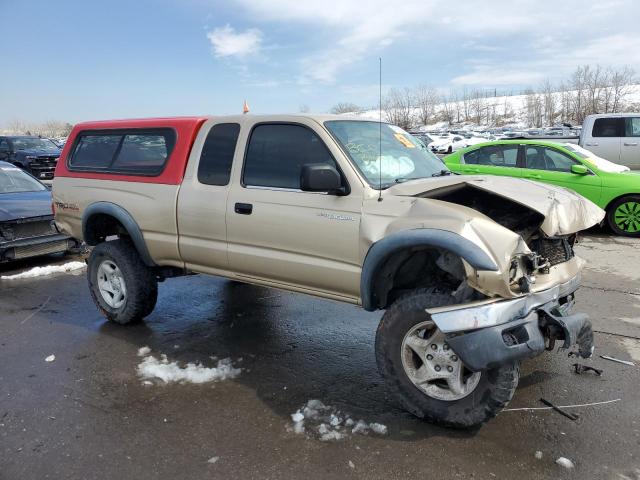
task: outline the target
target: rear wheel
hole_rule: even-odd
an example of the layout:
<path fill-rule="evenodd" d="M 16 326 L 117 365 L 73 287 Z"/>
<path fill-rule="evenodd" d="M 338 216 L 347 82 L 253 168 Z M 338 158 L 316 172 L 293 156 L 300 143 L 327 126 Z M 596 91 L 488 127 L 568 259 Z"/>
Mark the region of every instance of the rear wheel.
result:
<path fill-rule="evenodd" d="M 116 241 L 104 242 L 96 246 L 92 251 L 88 261 L 88 268 L 87 272 L 90 291 L 94 302 L 106 318 L 117 323 L 124 324 L 141 319 L 152 312 L 157 300 L 157 280 L 153 270 L 143 263 L 134 247 L 129 241 L 121 239 Z"/>
<path fill-rule="evenodd" d="M 621 198 L 613 202 L 609 207 L 607 211 L 607 222 L 615 234 L 625 236 L 636 237 L 640 237 L 640 196 L 634 195 L 629 195 Z"/>
<path fill-rule="evenodd" d="M 510 401 L 516 389 L 519 376 L 519 364 L 514 362 L 481 372 L 474 372 L 468 369 L 446 342 L 446 336 L 436 326 L 424 309 L 445 305 L 451 302 L 451 296 L 427 290 L 417 290 L 416 292 L 398 300 L 385 313 L 379 325 L 376 337 L 376 358 L 379 370 L 401 405 L 411 413 L 430 422 L 449 427 L 466 428 L 478 426 L 492 418 Z"/>

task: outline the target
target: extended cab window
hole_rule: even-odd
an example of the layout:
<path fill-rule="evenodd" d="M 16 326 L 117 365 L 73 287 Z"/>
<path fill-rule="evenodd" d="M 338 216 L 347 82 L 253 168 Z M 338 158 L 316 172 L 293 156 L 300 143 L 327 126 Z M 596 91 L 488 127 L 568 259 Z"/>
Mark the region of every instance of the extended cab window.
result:
<path fill-rule="evenodd" d="M 519 147 L 518 145 L 493 145 L 483 147 L 464 154 L 463 159 L 465 164 L 480 165 L 502 167 L 516 167 Z"/>
<path fill-rule="evenodd" d="M 198 168 L 198 181 L 203 184 L 224 186 L 228 184 L 236 145 L 240 129 L 240 125 L 235 123 L 228 123 L 214 125 L 209 132 L 204 143 Z"/>
<path fill-rule="evenodd" d="M 175 132 L 170 129 L 153 129 L 151 130 L 136 130 L 101 132 L 82 132 L 77 141 L 69 162 L 69 170 L 94 171 L 148 175 L 160 175 L 175 143 Z"/>
<path fill-rule="evenodd" d="M 624 136 L 624 118 L 618 117 L 614 118 L 599 118 L 595 119 L 592 134 L 593 137 L 620 137 Z"/>
<path fill-rule="evenodd" d="M 255 127 L 250 138 L 245 160 L 243 179 L 243 184 L 249 186 L 259 186 L 283 188 L 300 189 L 300 182 L 301 172 L 303 164 L 320 163 L 326 163 L 337 169 L 336 163 L 322 140 L 310 129 L 304 126 L 287 124 L 263 124 Z"/>

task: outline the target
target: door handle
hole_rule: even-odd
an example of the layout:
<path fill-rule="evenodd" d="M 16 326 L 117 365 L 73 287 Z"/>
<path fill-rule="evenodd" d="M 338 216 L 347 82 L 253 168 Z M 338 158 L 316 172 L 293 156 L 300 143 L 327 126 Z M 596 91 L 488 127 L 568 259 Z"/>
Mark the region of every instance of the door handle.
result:
<path fill-rule="evenodd" d="M 236 214 L 250 215 L 252 212 L 253 205 L 252 204 L 244 203 L 235 203 L 234 210 Z"/>
<path fill-rule="evenodd" d="M 631 143 L 624 142 L 624 146 L 636 146 L 639 144 L 636 142 L 629 142 Z"/>
<path fill-rule="evenodd" d="M 596 143 L 587 142 L 586 145 L 587 146 L 597 146 L 600 144 Z"/>

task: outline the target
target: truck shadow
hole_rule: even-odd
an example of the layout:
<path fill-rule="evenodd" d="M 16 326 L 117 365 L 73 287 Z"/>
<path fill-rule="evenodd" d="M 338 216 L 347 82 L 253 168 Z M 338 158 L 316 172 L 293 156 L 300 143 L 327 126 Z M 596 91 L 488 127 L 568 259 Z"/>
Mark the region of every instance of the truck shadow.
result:
<path fill-rule="evenodd" d="M 138 346 L 148 345 L 155 354 L 165 353 L 172 360 L 183 362 L 201 362 L 207 366 L 215 366 L 215 361 L 209 358 L 231 358 L 235 365 L 243 368 L 242 374 L 233 381 L 250 388 L 264 404 L 283 419 L 283 426 L 290 422 L 290 415 L 311 399 L 317 399 L 356 419 L 388 425 L 390 438 L 400 441 L 412 441 L 431 437 L 468 438 L 476 435 L 478 430 L 463 431 L 440 428 L 422 421 L 402 410 L 391 397 L 377 370 L 374 352 L 375 333 L 381 314 L 366 312 L 354 306 L 281 291 L 201 276 L 171 280 L 162 285 L 158 305 L 154 313 L 140 324 L 126 327 L 105 323 L 99 328 L 100 333 L 118 337 Z M 534 371 L 531 376 L 522 378 L 523 387 L 545 381 L 548 375 Z"/>

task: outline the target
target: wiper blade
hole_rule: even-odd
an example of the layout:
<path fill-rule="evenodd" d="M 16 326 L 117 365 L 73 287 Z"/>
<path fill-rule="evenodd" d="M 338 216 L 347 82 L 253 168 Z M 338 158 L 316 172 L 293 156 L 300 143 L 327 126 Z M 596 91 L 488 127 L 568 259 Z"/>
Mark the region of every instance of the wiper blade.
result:
<path fill-rule="evenodd" d="M 402 183 L 407 181 L 419 179 L 423 178 L 425 177 L 399 177 L 394 180 L 395 183 Z"/>
<path fill-rule="evenodd" d="M 440 172 L 432 174 L 432 177 L 438 177 L 452 175 L 453 173 L 449 170 L 444 170 L 444 169 L 440 171 Z"/>

